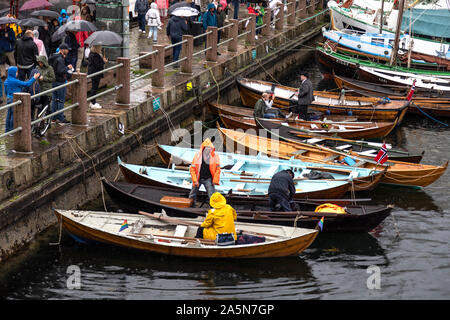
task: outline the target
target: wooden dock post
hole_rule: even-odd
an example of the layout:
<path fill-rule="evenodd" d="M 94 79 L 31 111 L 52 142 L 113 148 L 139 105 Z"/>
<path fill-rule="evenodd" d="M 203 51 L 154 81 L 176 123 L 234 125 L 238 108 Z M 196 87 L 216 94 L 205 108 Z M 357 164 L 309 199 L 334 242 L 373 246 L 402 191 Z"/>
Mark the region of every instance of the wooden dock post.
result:
<path fill-rule="evenodd" d="M 230 28 L 229 33 L 229 37 L 233 40 L 228 43 L 228 51 L 233 52 L 237 52 L 238 39 L 239 27 L 239 21 L 236 19 L 230 19 L 230 21 L 233 25 Z"/>
<path fill-rule="evenodd" d="M 191 35 L 183 35 L 182 37 L 182 41 L 187 41 L 182 44 L 181 58 L 182 56 L 182 58 L 186 57 L 187 59 L 181 62 L 181 73 L 184 74 L 192 74 L 192 65 L 193 55 L 194 45 L 193 36 Z"/>
<path fill-rule="evenodd" d="M 165 52 L 165 46 L 163 45 L 153 45 L 153 49 L 158 51 L 157 53 L 153 55 L 152 60 L 152 69 L 157 69 L 157 70 L 152 76 L 152 85 L 153 87 L 162 88 L 164 87 L 164 76 L 165 70 L 164 66 Z"/>
<path fill-rule="evenodd" d="M 116 70 L 116 86 L 122 85 L 122 87 L 118 89 L 116 96 L 116 105 L 123 105 L 130 106 L 130 75 L 131 69 L 130 64 L 131 66 L 130 58 L 120 57 L 116 59 L 118 64 L 122 63 L 124 65 Z"/>
<path fill-rule="evenodd" d="M 72 76 L 74 80 L 78 80 L 78 82 L 73 84 L 72 91 L 73 92 L 72 97 L 72 103 L 78 103 L 78 106 L 71 109 L 72 124 L 80 126 L 87 126 L 87 104 L 88 106 L 87 99 L 87 83 L 88 81 L 86 73 L 75 72 Z"/>
<path fill-rule="evenodd" d="M 218 32 L 217 27 L 209 26 L 208 27 L 206 31 L 207 32 L 212 32 L 209 34 L 207 34 L 206 41 L 206 48 L 212 47 L 211 48 L 211 49 L 206 52 L 206 61 L 209 62 L 217 62 L 217 46 Z"/>
<path fill-rule="evenodd" d="M 18 93 L 14 93 L 13 98 L 13 102 L 20 100 L 22 104 L 15 105 L 13 108 L 14 128 L 22 127 L 22 130 L 14 134 L 14 152 L 20 153 L 31 154 L 33 153 L 32 148 L 31 123 L 31 97 L 29 93 L 20 92 Z"/>

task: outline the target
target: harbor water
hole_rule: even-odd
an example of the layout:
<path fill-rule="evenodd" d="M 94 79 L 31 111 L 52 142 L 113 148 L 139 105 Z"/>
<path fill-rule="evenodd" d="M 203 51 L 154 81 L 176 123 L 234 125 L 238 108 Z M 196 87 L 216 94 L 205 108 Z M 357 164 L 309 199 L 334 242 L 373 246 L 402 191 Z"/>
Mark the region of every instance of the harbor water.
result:
<path fill-rule="evenodd" d="M 36 240 L 19 254 L 0 265 L 0 299 L 149 299 L 153 300 L 222 299 L 281 299 L 285 300 L 314 299 L 450 299 L 450 265 L 449 244 L 450 206 L 449 202 L 450 174 L 448 170 L 441 178 L 431 185 L 421 190 L 388 186 L 378 186 L 374 192 L 358 193 L 359 197 L 371 197 L 375 204 L 394 205 L 391 215 L 378 227 L 370 233 L 320 234 L 311 246 L 297 257 L 252 261 L 199 260 L 164 256 L 105 245 L 85 245 L 77 243 L 63 231 L 60 240 L 59 226 L 55 225 L 38 236 Z M 426 152 L 421 163 L 437 165 L 443 164 L 450 156 L 450 130 L 428 118 L 408 115 L 401 126 L 388 136 L 387 142 L 413 153 Z M 315 87 L 325 85 L 317 66 L 312 65 L 307 67 Z M 300 80 L 295 73 L 283 79 L 278 79 L 281 83 L 297 87 Z M 84 209 L 103 210 L 102 197 Z M 80 282 L 76 287 L 71 286 L 72 270 L 78 270 Z M 106 195 L 105 199 L 108 210 L 115 210 L 114 204 Z"/>

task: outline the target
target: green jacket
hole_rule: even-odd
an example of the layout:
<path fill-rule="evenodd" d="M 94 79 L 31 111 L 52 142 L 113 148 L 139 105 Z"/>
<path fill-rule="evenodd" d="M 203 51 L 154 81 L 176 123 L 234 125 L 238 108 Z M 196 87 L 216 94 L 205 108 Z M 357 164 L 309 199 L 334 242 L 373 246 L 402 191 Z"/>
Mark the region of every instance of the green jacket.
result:
<path fill-rule="evenodd" d="M 263 118 L 266 109 L 266 105 L 265 101 L 261 98 L 256 103 L 254 107 L 254 116 L 258 118 Z"/>
<path fill-rule="evenodd" d="M 56 79 L 53 68 L 48 63 L 47 57 L 43 56 L 38 56 L 37 58 L 37 62 L 42 62 L 44 66 L 41 68 L 38 64 L 37 68 L 38 72 L 43 76 L 43 80 L 39 80 L 40 93 L 41 92 L 46 91 L 52 88 L 52 84 L 56 81 Z M 51 96 L 52 94 L 50 93 L 46 96 Z"/>

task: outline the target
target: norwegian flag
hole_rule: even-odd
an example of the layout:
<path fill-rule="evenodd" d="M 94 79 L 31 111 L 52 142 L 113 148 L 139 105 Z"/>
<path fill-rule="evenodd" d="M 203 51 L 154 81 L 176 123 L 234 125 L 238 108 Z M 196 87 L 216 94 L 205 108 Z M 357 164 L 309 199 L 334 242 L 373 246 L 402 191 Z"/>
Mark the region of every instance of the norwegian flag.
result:
<path fill-rule="evenodd" d="M 388 156 L 386 144 L 384 142 L 382 147 L 375 158 L 374 159 L 377 163 L 382 164 L 383 164 L 388 160 Z"/>
<path fill-rule="evenodd" d="M 413 96 L 415 89 L 415 85 L 416 81 L 414 78 L 413 84 L 408 94 L 406 100 L 407 98 L 408 103 L 409 102 L 412 100 L 412 96 Z"/>

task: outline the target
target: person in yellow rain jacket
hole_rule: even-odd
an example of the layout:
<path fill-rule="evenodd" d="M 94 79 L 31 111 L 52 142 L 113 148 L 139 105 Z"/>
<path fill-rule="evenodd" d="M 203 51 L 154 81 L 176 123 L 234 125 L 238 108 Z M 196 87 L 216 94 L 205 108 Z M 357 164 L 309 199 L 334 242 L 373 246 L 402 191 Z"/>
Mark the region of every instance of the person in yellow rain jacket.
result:
<path fill-rule="evenodd" d="M 192 188 L 188 198 L 193 198 L 193 202 L 192 206 L 194 206 L 196 201 L 198 191 L 201 185 L 204 185 L 209 198 L 215 191 L 214 185 L 219 185 L 220 179 L 220 161 L 219 157 L 215 152 L 215 148 L 210 139 L 208 137 L 202 144 L 199 152 L 195 154 L 190 167 L 190 172 L 192 180 Z"/>
<path fill-rule="evenodd" d="M 198 229 L 196 237 L 199 238 L 215 240 L 218 233 L 233 233 L 235 241 L 237 238 L 234 221 L 238 218 L 235 209 L 226 203 L 225 197 L 218 192 L 215 192 L 210 199 L 210 205 L 213 208 L 209 210 L 207 215 L 204 221 Z"/>

